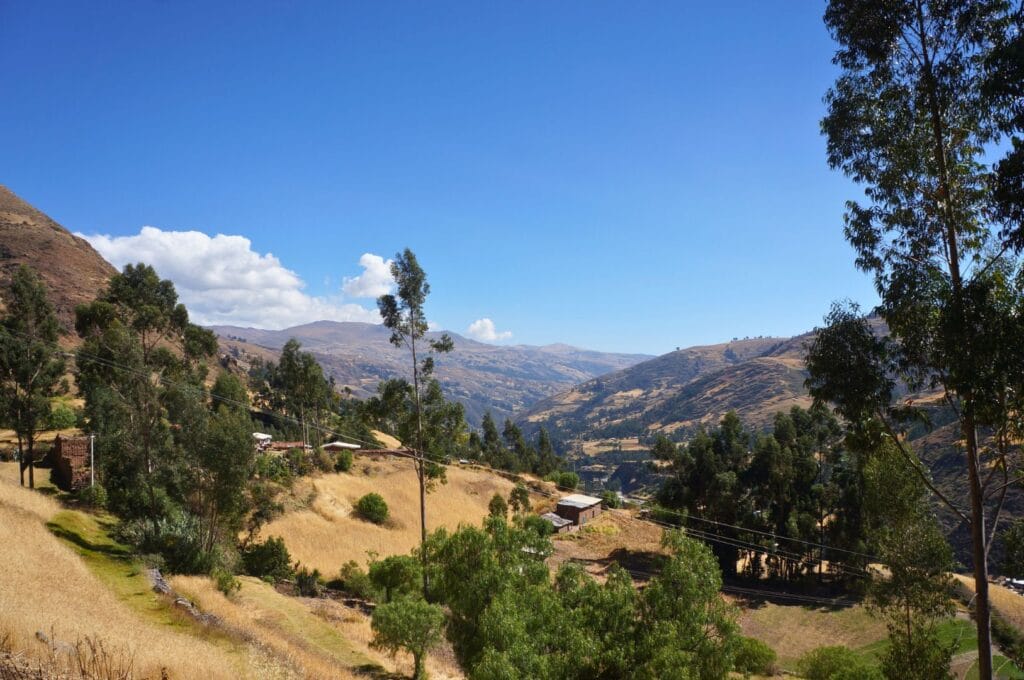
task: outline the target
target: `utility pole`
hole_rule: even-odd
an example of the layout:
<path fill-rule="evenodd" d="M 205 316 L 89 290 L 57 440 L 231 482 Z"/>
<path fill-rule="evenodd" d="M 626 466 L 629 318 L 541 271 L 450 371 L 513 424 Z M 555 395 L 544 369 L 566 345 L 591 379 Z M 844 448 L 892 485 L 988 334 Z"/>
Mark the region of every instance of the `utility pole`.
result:
<path fill-rule="evenodd" d="M 94 487 L 95 483 L 95 469 L 94 446 L 95 434 L 90 434 L 90 488 Z"/>

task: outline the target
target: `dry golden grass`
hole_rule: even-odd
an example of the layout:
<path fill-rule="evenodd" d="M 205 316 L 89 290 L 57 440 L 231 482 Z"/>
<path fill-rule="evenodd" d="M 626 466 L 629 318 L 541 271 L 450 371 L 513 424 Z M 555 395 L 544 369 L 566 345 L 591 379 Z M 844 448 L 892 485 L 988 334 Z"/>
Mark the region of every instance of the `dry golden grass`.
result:
<path fill-rule="evenodd" d="M 739 622 L 743 634 L 763 641 L 777 652 L 781 664 L 789 664 L 807 652 L 817 647 L 831 645 L 843 645 L 856 649 L 879 641 L 887 637 L 885 625 L 881 620 L 871 616 L 864 607 L 860 605 L 836 610 L 764 603 L 754 608 L 742 609 Z"/>
<path fill-rule="evenodd" d="M 125 650 L 134 660 L 136 675 L 142 677 L 159 677 L 162 667 L 174 678 L 234 678 L 239 676 L 238 662 L 227 651 L 211 642 L 166 625 L 160 625 L 146 618 L 123 602 L 94 575 L 72 549 L 47 530 L 43 522 L 60 510 L 56 503 L 38 493 L 18 487 L 5 473 L 0 483 L 0 559 L 0 626 L 12 635 L 12 646 L 31 655 L 44 656 L 49 649 L 35 639 L 38 630 L 64 643 L 74 644 L 80 638 L 90 637 L 101 641 L 111 649 Z"/>
<path fill-rule="evenodd" d="M 614 561 L 627 568 L 640 572 L 651 571 L 654 560 L 667 553 L 661 548 L 662 528 L 637 518 L 629 510 L 607 510 L 579 531 L 555 535 L 553 539 L 554 552 L 547 562 L 554 569 L 566 561 L 581 563 L 587 571 L 598 577 L 603 576 Z M 640 574 L 636 575 L 641 580 Z"/>
<path fill-rule="evenodd" d="M 172 586 L 198 603 L 202 610 L 214 613 L 234 629 L 278 658 L 287 659 L 290 664 L 303 670 L 305 677 L 326 678 L 362 678 L 357 669 L 375 665 L 388 671 L 412 675 L 412 658 L 401 654 L 395 660 L 370 648 L 371 632 L 369 616 L 332 600 L 288 597 L 257 579 L 242 577 L 242 589 L 229 599 L 215 589 L 208 577 L 178 577 L 171 578 Z M 427 662 L 431 677 L 440 680 L 450 680 L 462 677 L 454 660 L 442 653 L 431 655 Z"/>
<path fill-rule="evenodd" d="M 1024 632 L 1024 598 L 1013 591 L 994 583 L 989 583 L 989 596 L 992 608 L 1005 620 L 1019 631 Z M 975 593 L 973 577 L 960 574 L 953 574 L 954 578 L 971 594 Z"/>
<path fill-rule="evenodd" d="M 353 560 L 365 565 L 371 552 L 381 556 L 409 553 L 419 542 L 420 528 L 418 484 L 412 460 L 393 457 L 365 457 L 357 454 L 351 473 L 326 475 L 312 480 L 317 495 L 309 507 L 288 512 L 264 528 L 263 536 L 282 536 L 293 558 L 331 577 L 346 561 Z M 448 484 L 439 484 L 427 497 L 428 531 L 443 527 L 454 529 L 460 524 L 479 525 L 488 512 L 488 504 L 495 492 L 507 497 L 514 486 L 512 482 L 486 471 L 466 468 L 450 467 L 447 471 Z M 390 515 L 386 525 L 378 526 L 354 516 L 352 509 L 357 499 L 370 492 L 380 493 L 388 504 Z"/>

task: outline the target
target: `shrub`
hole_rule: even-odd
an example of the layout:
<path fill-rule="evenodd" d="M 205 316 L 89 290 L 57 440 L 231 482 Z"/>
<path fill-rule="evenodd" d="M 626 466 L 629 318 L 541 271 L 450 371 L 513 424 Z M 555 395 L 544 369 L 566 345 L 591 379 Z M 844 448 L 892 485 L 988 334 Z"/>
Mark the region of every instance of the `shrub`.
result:
<path fill-rule="evenodd" d="M 331 454 L 321 448 L 317 448 L 311 456 L 313 459 L 317 468 L 323 472 L 329 472 L 333 470 L 335 466 L 335 461 Z"/>
<path fill-rule="evenodd" d="M 384 591 L 384 602 L 391 602 L 396 596 L 416 593 L 420 586 L 422 574 L 422 568 L 419 561 L 411 556 L 393 555 L 381 560 L 372 562 L 369 567 L 369 579 L 379 591 Z"/>
<path fill-rule="evenodd" d="M 258 456 L 256 460 L 256 471 L 260 478 L 274 481 L 285 486 L 290 486 L 293 479 L 293 474 L 288 461 L 281 456 L 269 453 L 263 453 Z"/>
<path fill-rule="evenodd" d="M 209 574 L 215 566 L 219 566 L 219 555 L 214 551 L 207 551 L 202 548 L 201 532 L 198 519 L 186 513 L 176 513 L 168 517 L 158 519 L 155 528 L 151 520 L 137 519 L 120 525 L 116 536 L 123 541 L 135 545 L 141 552 L 159 554 L 163 559 L 167 570 L 172 573 L 191 574 Z"/>
<path fill-rule="evenodd" d="M 799 673 L 808 680 L 882 680 L 882 674 L 878 669 L 870 665 L 861 657 L 845 646 L 828 646 L 816 648 L 808 652 L 799 659 L 797 666 Z"/>
<path fill-rule="evenodd" d="M 298 476 L 302 476 L 307 475 L 312 472 L 313 468 L 312 456 L 308 455 L 304 449 L 300 448 L 293 448 L 286 451 L 286 459 L 293 475 Z"/>
<path fill-rule="evenodd" d="M 295 582 L 299 595 L 306 597 L 319 597 L 323 590 L 323 580 L 320 573 L 317 569 L 309 570 L 305 567 L 298 565 L 295 574 Z"/>
<path fill-rule="evenodd" d="M 334 466 L 335 471 L 340 472 L 349 472 L 353 463 L 353 454 L 351 450 L 343 449 L 338 454 Z"/>
<path fill-rule="evenodd" d="M 752 638 L 739 636 L 736 653 L 734 659 L 734 670 L 745 675 L 753 674 L 762 675 L 773 675 L 775 671 L 775 664 L 777 656 L 774 650 L 762 641 Z"/>
<path fill-rule="evenodd" d="M 368 600 L 372 600 L 376 598 L 375 589 L 367 573 L 361 569 L 356 561 L 352 560 L 342 566 L 339 572 L 339 578 L 336 583 L 336 587 L 356 597 Z"/>
<path fill-rule="evenodd" d="M 237 592 L 241 589 L 241 582 L 229 571 L 218 567 L 212 571 L 211 576 L 215 583 L 218 590 L 228 597 Z"/>
<path fill-rule="evenodd" d="M 604 490 L 600 496 L 604 507 L 612 509 L 621 507 L 621 503 L 618 495 L 616 492 L 609 490 Z"/>
<path fill-rule="evenodd" d="M 382 496 L 376 493 L 368 493 L 358 500 L 355 507 L 359 515 L 368 521 L 379 525 L 385 522 L 389 513 L 388 507 Z"/>
<path fill-rule="evenodd" d="M 78 421 L 78 415 L 73 408 L 63 402 L 55 405 L 52 409 L 48 419 L 48 427 L 52 430 L 61 430 L 75 427 Z"/>
<path fill-rule="evenodd" d="M 269 537 L 266 541 L 249 545 L 242 552 L 242 563 L 247 574 L 272 582 L 288 579 L 293 575 L 290 555 L 282 538 L 278 537 Z"/>
<path fill-rule="evenodd" d="M 554 527 L 551 522 L 537 515 L 528 515 L 523 522 L 523 529 L 532 530 L 541 537 L 545 537 L 551 535 L 554 531 Z"/>
<path fill-rule="evenodd" d="M 76 499 L 83 505 L 91 508 L 102 509 L 106 507 L 107 503 L 107 494 L 106 490 L 102 485 L 98 483 L 92 486 L 86 486 L 76 492 Z"/>
<path fill-rule="evenodd" d="M 560 472 L 555 482 L 559 487 L 568 492 L 576 491 L 575 490 L 580 484 L 580 475 L 574 472 Z"/>

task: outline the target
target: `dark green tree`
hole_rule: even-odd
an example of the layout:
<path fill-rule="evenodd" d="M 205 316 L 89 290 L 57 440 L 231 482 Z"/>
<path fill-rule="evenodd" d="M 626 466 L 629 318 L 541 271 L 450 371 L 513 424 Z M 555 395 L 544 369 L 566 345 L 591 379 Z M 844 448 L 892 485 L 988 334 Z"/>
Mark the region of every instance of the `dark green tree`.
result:
<path fill-rule="evenodd" d="M 1011 5 L 1003 0 L 832 0 L 825 11 L 825 23 L 839 46 L 834 61 L 842 71 L 826 97 L 828 112 L 821 125 L 827 138 L 829 163 L 865 187 L 866 202 L 848 202 L 845 233 L 857 252 L 856 265 L 873 274 L 881 298 L 880 313 L 898 344 L 891 367 L 912 387 L 936 386 L 956 411 L 964 443 L 966 469 L 961 489 L 969 500 L 969 509 L 952 508 L 970 526 L 975 579 L 980 677 L 992 676 L 990 618 L 987 580 L 988 532 L 995 522 L 986 516 L 983 470 L 989 468 L 978 440 L 981 427 L 1000 429 L 1007 419 L 1006 397 L 1018 394 L 1015 372 L 1003 370 L 1019 362 L 1020 333 L 1001 310 L 1002 270 L 1015 269 L 998 243 L 992 218 L 993 188 L 985 158 L 1010 114 L 1006 98 L 993 97 L 988 87 L 989 63 L 995 51 L 1008 42 Z M 821 373 L 812 379 L 818 388 L 825 384 Z M 998 465 L 1006 464 L 1005 453 L 997 453 Z"/>
<path fill-rule="evenodd" d="M 3 296 L 5 312 L 0 324 L 0 404 L 3 418 L 15 432 L 18 440 L 20 481 L 24 485 L 25 469 L 29 474 L 29 487 L 34 488 L 35 445 L 37 433 L 48 428 L 52 398 L 67 390 L 63 378 L 65 363 L 58 344 L 60 328 L 44 284 L 34 270 L 22 264 L 15 272 Z"/>
<path fill-rule="evenodd" d="M 106 291 L 90 304 L 76 308 L 76 329 L 83 340 L 76 357 L 77 382 L 84 397 L 89 429 L 98 435 L 96 441 L 97 461 L 114 510 L 127 519 L 147 518 L 157 531 L 159 520 L 182 503 L 189 487 L 189 462 L 181 444 L 183 437 L 193 437 L 189 430 L 171 427 L 188 413 L 197 414 L 206 409 L 198 405 L 205 373 L 204 361 L 215 354 L 216 339 L 211 332 L 189 323 L 187 310 L 179 303 L 172 282 L 161 279 L 151 267 L 141 264 L 125 266 L 123 272 L 112 277 Z"/>
<path fill-rule="evenodd" d="M 444 333 L 437 339 L 429 340 L 425 349 L 420 345 L 420 353 L 429 348 L 428 356 L 421 360 L 417 352 L 417 342 L 423 338 L 429 327 L 423 308 L 430 290 L 424 270 L 420 266 L 414 253 L 407 248 L 396 255 L 391 265 L 391 272 L 397 286 L 397 295 L 386 294 L 378 298 L 378 307 L 385 326 L 392 331 L 390 342 L 397 347 L 407 347 L 412 355 L 413 397 L 417 425 L 415 442 L 417 455 L 416 462 L 420 496 L 421 544 L 425 545 L 427 538 L 426 507 L 426 486 L 429 469 L 427 464 L 431 454 L 425 445 L 421 399 L 421 378 L 431 376 L 434 366 L 434 360 L 430 353 L 448 353 L 454 348 L 451 337 Z M 428 570 L 423 568 L 424 594 L 428 589 Z M 426 568 L 427 551 L 423 548 L 422 557 Z M 435 462 L 441 457 L 434 453 Z"/>
<path fill-rule="evenodd" d="M 397 596 L 414 596 L 422 579 L 420 561 L 413 557 L 401 555 L 394 555 L 377 561 L 371 562 L 368 573 L 370 581 L 384 594 L 384 602 L 392 602 Z"/>

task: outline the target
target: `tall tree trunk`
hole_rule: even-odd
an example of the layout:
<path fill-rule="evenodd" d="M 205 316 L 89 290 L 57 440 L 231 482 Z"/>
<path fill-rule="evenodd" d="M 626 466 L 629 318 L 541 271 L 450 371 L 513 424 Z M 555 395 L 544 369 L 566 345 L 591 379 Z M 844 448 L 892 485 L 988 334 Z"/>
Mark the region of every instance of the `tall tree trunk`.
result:
<path fill-rule="evenodd" d="M 422 429 L 422 419 L 418 376 L 419 372 L 416 353 L 416 325 L 417 321 L 413 310 L 410 314 L 410 334 L 413 365 L 414 391 L 414 402 L 417 420 L 417 450 L 415 459 L 419 486 L 421 525 L 421 538 L 420 553 L 421 551 L 423 589 L 424 597 L 428 597 L 429 585 L 429 578 L 427 568 L 427 559 L 426 544 L 427 538 L 426 511 L 425 466 Z"/>
<path fill-rule="evenodd" d="M 31 432 L 26 436 L 28 449 L 27 462 L 29 473 L 29 488 L 34 490 L 34 438 Z"/>
<path fill-rule="evenodd" d="M 988 589 L 987 556 L 983 490 L 980 479 L 976 424 L 972 390 L 960 395 L 964 404 L 961 426 L 965 436 L 971 513 L 972 553 L 975 588 L 975 614 L 977 632 L 979 679 L 992 680 L 991 618 Z M 929 35 L 925 25 L 923 3 L 919 0 L 916 4 L 916 13 L 923 64 L 925 84 L 927 89 L 933 141 L 941 188 L 940 211 L 944 223 L 946 247 L 953 298 L 954 314 L 967 345 L 964 349 L 969 353 L 970 334 L 966 332 L 964 320 L 963 288 L 957 231 L 951 204 L 955 198 L 948 165 L 945 145 L 946 127 L 939 101 L 932 57 L 929 48 Z"/>

